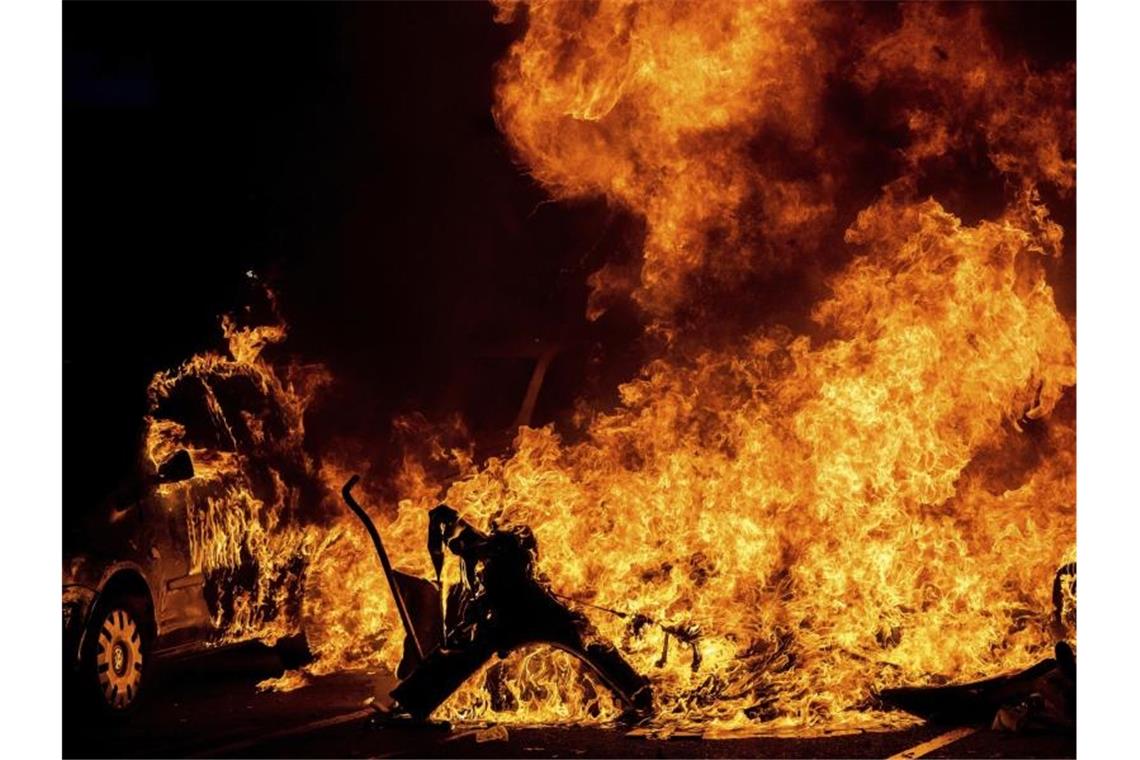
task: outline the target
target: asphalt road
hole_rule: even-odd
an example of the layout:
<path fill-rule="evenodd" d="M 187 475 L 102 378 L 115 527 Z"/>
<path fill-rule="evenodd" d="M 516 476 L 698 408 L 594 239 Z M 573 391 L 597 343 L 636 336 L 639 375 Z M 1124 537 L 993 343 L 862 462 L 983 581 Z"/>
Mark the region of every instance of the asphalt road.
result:
<path fill-rule="evenodd" d="M 900 731 L 835 735 L 810 738 L 754 737 L 715 740 L 678 736 L 672 738 L 632 736 L 623 730 L 605 726 L 506 728 L 505 735 L 482 726 L 455 726 L 450 728 L 374 727 L 365 701 L 372 695 L 372 676 L 363 672 L 346 672 L 313 679 L 310 684 L 292 692 L 258 692 L 257 682 L 282 673 L 283 667 L 272 652 L 252 647 L 163 667 L 144 705 L 120 726 L 101 723 L 68 706 L 64 713 L 64 757 L 349 757 L 353 758 L 408 757 L 702 757 L 818 757 L 891 758 L 927 742 L 942 743 L 921 755 L 927 757 L 980 757 L 1075 758 L 1075 738 L 1052 735 L 1009 736 L 982 729 L 961 736 L 947 735 L 950 727 L 923 725 Z"/>

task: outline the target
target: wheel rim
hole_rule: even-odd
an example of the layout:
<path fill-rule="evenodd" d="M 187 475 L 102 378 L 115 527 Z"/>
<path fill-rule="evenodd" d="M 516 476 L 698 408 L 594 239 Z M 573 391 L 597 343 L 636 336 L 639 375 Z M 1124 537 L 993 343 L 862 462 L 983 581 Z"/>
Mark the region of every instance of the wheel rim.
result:
<path fill-rule="evenodd" d="M 98 646 L 96 654 L 96 669 L 100 688 L 105 701 L 112 709 L 125 709 L 137 698 L 143 672 L 142 638 L 137 623 L 129 611 L 117 607 L 106 614 L 98 636 Z"/>

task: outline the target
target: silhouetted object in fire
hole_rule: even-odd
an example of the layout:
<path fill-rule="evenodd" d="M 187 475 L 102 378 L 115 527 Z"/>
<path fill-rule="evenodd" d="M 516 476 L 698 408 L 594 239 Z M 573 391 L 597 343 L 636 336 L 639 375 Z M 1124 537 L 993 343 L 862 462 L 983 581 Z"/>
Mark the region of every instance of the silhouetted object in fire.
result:
<path fill-rule="evenodd" d="M 881 694 L 883 700 L 904 710 L 936 722 L 950 724 L 972 724 L 990 721 L 995 730 L 1017 731 L 1048 730 L 1071 730 L 1075 728 L 1076 706 L 1076 663 L 1073 649 L 1064 641 L 1056 643 L 1055 658 L 1048 658 L 1021 672 L 966 684 L 931 687 L 904 687 L 884 690 Z"/>
<path fill-rule="evenodd" d="M 692 623 L 674 624 L 658 623 L 664 634 L 662 653 L 659 659 L 655 664 L 657 668 L 664 667 L 668 660 L 669 646 L 671 638 L 675 638 L 681 643 L 689 647 L 691 652 L 691 670 L 696 673 L 699 669 L 702 661 L 699 644 L 702 631 L 699 625 Z M 646 627 L 652 625 L 656 622 L 644 614 L 639 614 L 633 616 L 628 625 L 628 633 L 635 638 L 640 637 Z"/>
<path fill-rule="evenodd" d="M 994 730 L 1018 732 L 1052 730 L 1075 730 L 1076 710 L 1076 660 L 1074 651 L 1068 641 L 1060 640 L 1054 647 L 1054 658 L 1048 658 L 1023 671 L 965 684 L 930 687 L 904 687 L 884 690 L 880 695 L 883 700 L 904 710 L 936 722 L 965 724 L 990 721 Z M 1053 586 L 1054 624 L 1060 631 L 1075 623 L 1076 562 L 1071 562 L 1061 566 L 1056 572 Z"/>
<path fill-rule="evenodd" d="M 653 715 L 653 695 L 650 683 L 630 666 L 613 644 L 603 639 L 586 617 L 559 602 L 536 571 L 537 543 L 528 526 L 494 527 L 488 534 L 475 529 L 446 504 L 431 510 L 427 546 L 437 576 L 434 583 L 393 571 L 375 526 L 350 495 L 358 479 L 355 475 L 343 488 L 344 499 L 369 530 L 389 580 L 406 633 L 404 656 L 396 672 L 401 681 L 389 694 L 394 703 L 387 712 L 423 721 L 495 654 L 504 658 L 510 651 L 531 644 L 548 644 L 581 659 L 626 706 L 624 720 L 637 722 Z M 445 549 L 459 557 L 462 583 L 449 589 L 445 618 L 441 613 L 440 591 Z"/>

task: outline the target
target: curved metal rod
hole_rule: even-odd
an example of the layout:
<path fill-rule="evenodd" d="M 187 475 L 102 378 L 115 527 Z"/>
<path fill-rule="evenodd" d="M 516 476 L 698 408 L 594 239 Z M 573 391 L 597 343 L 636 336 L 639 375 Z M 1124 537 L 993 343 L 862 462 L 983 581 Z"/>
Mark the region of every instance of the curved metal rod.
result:
<path fill-rule="evenodd" d="M 372 520 L 352 496 L 351 490 L 360 480 L 359 476 L 354 474 L 345 484 L 342 489 L 342 496 L 347 505 L 363 523 L 371 538 L 382 565 L 396 604 L 397 609 L 407 636 L 411 639 L 419 659 L 423 660 L 425 656 L 422 646 L 418 639 L 407 608 L 394 576 L 392 567 L 379 534 Z"/>

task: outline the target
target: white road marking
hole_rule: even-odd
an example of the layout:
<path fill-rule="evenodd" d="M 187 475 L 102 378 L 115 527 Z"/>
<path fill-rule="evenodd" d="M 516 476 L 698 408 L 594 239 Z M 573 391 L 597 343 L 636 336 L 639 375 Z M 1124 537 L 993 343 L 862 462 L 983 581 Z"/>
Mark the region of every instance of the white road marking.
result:
<path fill-rule="evenodd" d="M 320 720 L 272 733 L 196 752 L 194 756 L 200 757 L 219 756 L 232 756 L 238 754 L 243 750 L 256 745 L 353 721 L 375 714 L 375 709 L 370 707 L 354 712 Z"/>
<path fill-rule="evenodd" d="M 886 760 L 914 760 L 961 739 L 974 733 L 979 729 L 975 727 L 960 727 L 947 732 L 925 742 L 891 756 Z"/>

